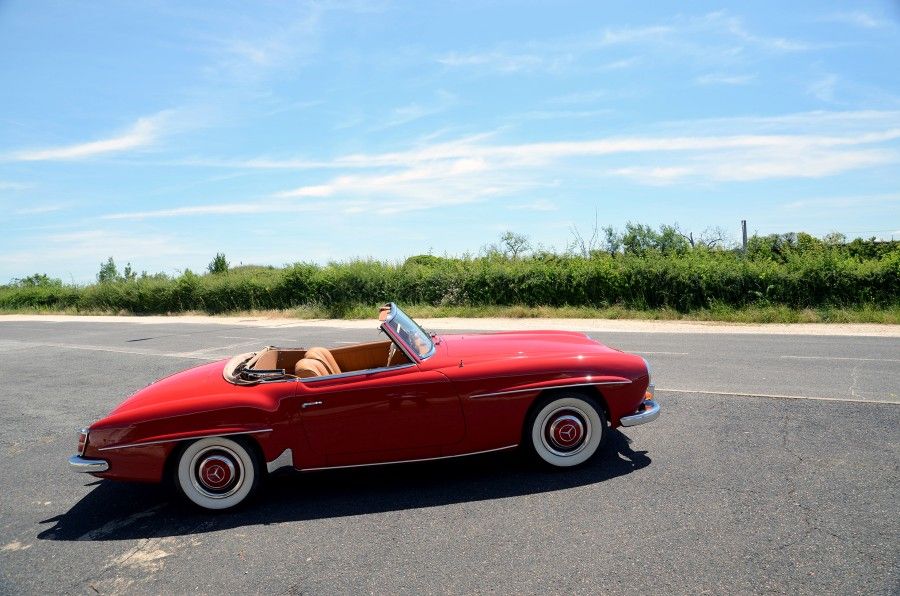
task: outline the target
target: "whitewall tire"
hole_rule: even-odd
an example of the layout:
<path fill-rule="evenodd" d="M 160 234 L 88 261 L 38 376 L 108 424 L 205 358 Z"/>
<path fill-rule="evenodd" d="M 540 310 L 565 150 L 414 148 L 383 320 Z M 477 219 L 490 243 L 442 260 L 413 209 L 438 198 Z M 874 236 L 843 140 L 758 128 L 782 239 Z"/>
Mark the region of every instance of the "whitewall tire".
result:
<path fill-rule="evenodd" d="M 208 510 L 223 510 L 235 507 L 244 501 L 255 492 L 261 476 L 260 467 L 255 456 L 243 443 L 224 437 L 211 437 L 201 439 L 189 444 L 179 456 L 175 473 L 175 483 L 181 493 L 195 505 Z"/>
<path fill-rule="evenodd" d="M 577 393 L 566 393 L 550 396 L 538 403 L 528 421 L 525 434 L 532 451 L 542 462 L 555 467 L 572 467 L 586 462 L 596 453 L 604 441 L 607 430 L 607 424 L 602 409 L 593 398 Z"/>

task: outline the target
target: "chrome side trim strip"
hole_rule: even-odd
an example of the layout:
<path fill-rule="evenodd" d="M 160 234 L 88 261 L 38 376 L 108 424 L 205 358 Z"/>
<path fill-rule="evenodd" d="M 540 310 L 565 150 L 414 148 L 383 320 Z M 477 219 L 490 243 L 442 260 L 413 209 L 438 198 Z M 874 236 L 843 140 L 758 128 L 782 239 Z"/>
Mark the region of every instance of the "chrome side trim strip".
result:
<path fill-rule="evenodd" d="M 151 445 L 182 441 L 224 436 L 231 436 L 272 432 L 272 428 L 267 429 L 222 433 L 217 433 L 195 436 L 189 436 L 172 439 L 142 442 L 122 445 L 117 445 L 100 448 L 99 451 L 103 451 L 147 446 Z"/>
<path fill-rule="evenodd" d="M 109 469 L 108 461 L 97 459 L 86 459 L 77 455 L 70 457 L 68 461 L 71 470 L 75 472 L 84 473 L 92 473 L 103 472 Z"/>
<path fill-rule="evenodd" d="M 369 463 L 365 464 L 344 465 L 338 466 L 329 466 L 303 469 L 300 471 L 314 471 L 334 469 L 354 468 L 363 467 L 399 464 L 432 461 L 477 455 L 506 450 L 518 447 L 518 443 L 508 446 L 492 449 L 455 455 L 442 456 L 436 457 L 395 461 Z"/>
<path fill-rule="evenodd" d="M 531 392 L 545 391 L 545 390 L 566 388 L 573 387 L 591 386 L 606 385 L 610 386 L 621 385 L 626 385 L 631 383 L 631 381 L 605 381 L 603 382 L 595 382 L 558 385 L 525 389 L 519 389 L 472 395 L 471 394 L 470 399 L 474 399 L 497 396 L 509 394 Z"/>
<path fill-rule="evenodd" d="M 292 449 L 287 447 L 275 460 L 266 463 L 267 471 L 270 473 L 285 467 L 293 467 L 293 462 Z"/>
<path fill-rule="evenodd" d="M 410 367 L 415 366 L 415 362 L 411 362 L 387 367 L 388 366 L 370 369 L 365 369 L 357 371 L 350 371 L 343 373 L 313 377 L 309 377 L 299 378 L 298 380 L 304 383 L 343 378 L 347 377 L 360 376 L 366 374 L 370 374 L 392 370 L 397 370 Z"/>

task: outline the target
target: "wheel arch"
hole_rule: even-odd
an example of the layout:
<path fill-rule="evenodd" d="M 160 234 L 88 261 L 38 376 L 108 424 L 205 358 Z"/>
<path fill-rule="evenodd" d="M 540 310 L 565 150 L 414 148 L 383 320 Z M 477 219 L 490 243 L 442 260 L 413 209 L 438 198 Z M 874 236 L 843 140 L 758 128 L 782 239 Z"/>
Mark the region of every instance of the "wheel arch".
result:
<path fill-rule="evenodd" d="M 174 484 L 178 466 L 179 459 L 189 445 L 203 438 L 209 438 L 208 434 L 207 436 L 192 438 L 186 438 L 178 442 L 168 455 L 164 464 L 163 473 L 163 482 L 169 484 Z M 224 437 L 236 442 L 246 447 L 253 457 L 257 458 L 258 467 L 263 477 L 268 475 L 264 453 L 262 447 L 257 438 L 250 434 L 230 434 L 226 433 L 221 435 L 213 435 L 216 437 Z"/>
<path fill-rule="evenodd" d="M 523 426 L 527 426 L 529 420 L 541 403 L 545 401 L 550 397 L 567 393 L 578 393 L 594 399 L 603 410 L 603 414 L 608 424 L 610 419 L 610 412 L 608 404 L 603 394 L 596 385 L 580 385 L 568 387 L 558 387 L 542 391 L 534 397 L 526 413 Z"/>

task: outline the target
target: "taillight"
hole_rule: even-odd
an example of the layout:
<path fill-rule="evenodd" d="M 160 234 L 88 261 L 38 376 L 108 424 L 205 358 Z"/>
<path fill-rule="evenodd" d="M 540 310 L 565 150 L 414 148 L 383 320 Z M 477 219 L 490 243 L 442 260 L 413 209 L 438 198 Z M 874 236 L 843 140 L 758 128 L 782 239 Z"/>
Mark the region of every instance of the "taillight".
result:
<path fill-rule="evenodd" d="M 88 441 L 88 429 L 81 429 L 79 433 L 78 446 L 78 454 L 79 456 L 83 455 Z"/>

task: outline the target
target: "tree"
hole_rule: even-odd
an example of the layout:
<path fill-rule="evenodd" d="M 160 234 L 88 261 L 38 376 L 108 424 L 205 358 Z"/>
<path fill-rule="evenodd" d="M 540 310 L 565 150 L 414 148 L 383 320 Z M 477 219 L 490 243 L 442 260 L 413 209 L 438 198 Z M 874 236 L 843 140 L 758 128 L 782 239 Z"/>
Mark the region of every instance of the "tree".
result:
<path fill-rule="evenodd" d="M 527 236 L 523 234 L 518 234 L 507 230 L 500 238 L 504 255 L 513 260 L 517 259 L 526 252 L 531 249 L 531 245 Z"/>
<path fill-rule="evenodd" d="M 612 256 L 618 253 L 622 247 L 622 235 L 612 226 L 607 226 L 602 229 L 604 234 L 603 245 L 603 250 L 607 252 Z"/>
<path fill-rule="evenodd" d="M 106 262 L 101 264 L 100 269 L 97 275 L 97 279 L 99 283 L 109 283 L 114 282 L 120 279 L 118 271 L 112 256 L 110 256 Z"/>
<path fill-rule="evenodd" d="M 635 224 L 628 221 L 625 232 L 622 236 L 622 243 L 624 252 L 631 254 L 644 255 L 650 250 L 658 248 L 659 242 L 659 235 L 650 226 L 642 224 Z"/>
<path fill-rule="evenodd" d="M 573 240 L 568 249 L 580 254 L 583 258 L 589 258 L 594 249 L 597 241 L 600 229 L 598 219 L 598 212 L 595 208 L 595 214 L 592 231 L 589 239 L 585 240 L 576 224 L 570 225 L 570 231 L 573 236 Z"/>
<path fill-rule="evenodd" d="M 135 280 L 137 276 L 137 272 L 133 269 L 130 262 L 128 262 L 125 267 L 123 271 L 123 277 L 125 281 L 131 281 Z"/>
<path fill-rule="evenodd" d="M 209 263 L 208 268 L 209 273 L 213 274 L 226 273 L 229 268 L 229 264 L 225 257 L 224 253 L 217 253 L 213 260 Z"/>
<path fill-rule="evenodd" d="M 23 278 L 14 278 L 11 282 L 12 285 L 20 287 L 48 287 L 53 286 L 57 287 L 62 286 L 62 280 L 55 278 L 50 278 L 47 274 L 35 273 L 36 274 Z"/>
<path fill-rule="evenodd" d="M 659 233 L 656 236 L 656 248 L 664 254 L 683 254 L 687 252 L 690 245 L 678 228 L 676 223 L 676 226 L 661 225 Z"/>

